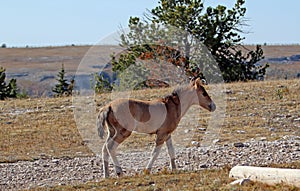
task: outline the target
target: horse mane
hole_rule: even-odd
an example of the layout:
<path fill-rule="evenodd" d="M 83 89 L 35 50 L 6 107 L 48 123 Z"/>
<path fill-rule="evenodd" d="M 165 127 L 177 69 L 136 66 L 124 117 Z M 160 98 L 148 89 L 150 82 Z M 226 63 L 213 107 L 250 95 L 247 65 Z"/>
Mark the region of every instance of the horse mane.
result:
<path fill-rule="evenodd" d="M 168 95 L 163 98 L 161 98 L 161 101 L 164 103 L 169 103 L 167 102 L 172 101 L 175 105 L 179 105 L 180 103 L 179 95 L 181 91 L 182 92 L 186 87 L 187 86 L 178 86 L 180 87 L 176 87 L 171 94 L 172 95 Z"/>
<path fill-rule="evenodd" d="M 185 91 L 186 90 L 188 86 L 191 86 L 189 85 L 181 85 L 177 87 L 173 90 L 172 94 L 175 94 L 180 95 L 182 91 Z"/>
<path fill-rule="evenodd" d="M 175 105 L 178 105 L 180 102 L 178 95 L 176 92 L 174 92 L 170 95 L 168 95 L 163 98 L 161 98 L 161 101 L 166 104 L 167 102 L 168 104 L 171 100 Z"/>

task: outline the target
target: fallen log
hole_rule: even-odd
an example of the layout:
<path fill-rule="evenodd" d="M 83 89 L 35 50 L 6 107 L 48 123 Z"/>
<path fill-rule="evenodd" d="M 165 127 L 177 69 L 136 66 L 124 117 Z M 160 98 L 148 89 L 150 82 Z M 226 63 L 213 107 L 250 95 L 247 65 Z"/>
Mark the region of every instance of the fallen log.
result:
<path fill-rule="evenodd" d="M 229 173 L 229 177 L 232 178 L 240 180 L 248 179 L 251 181 L 255 181 L 265 183 L 270 185 L 281 184 L 281 183 L 298 187 L 300 187 L 300 169 L 296 169 L 276 168 L 263 167 L 241 166 L 236 166 L 231 169 Z M 237 182 L 244 182 L 242 181 L 234 181 Z"/>

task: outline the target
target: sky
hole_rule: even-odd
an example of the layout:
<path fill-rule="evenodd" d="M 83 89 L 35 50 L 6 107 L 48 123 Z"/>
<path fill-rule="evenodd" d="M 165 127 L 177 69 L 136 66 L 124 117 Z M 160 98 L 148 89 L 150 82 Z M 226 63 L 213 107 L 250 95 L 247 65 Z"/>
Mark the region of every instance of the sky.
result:
<path fill-rule="evenodd" d="M 9 47 L 42 46 L 71 45 L 71 44 L 80 45 L 92 45 L 97 43 L 114 33 L 120 31 L 120 27 L 126 28 L 130 16 L 137 16 L 141 17 L 145 13 L 158 5 L 158 0 L 74 0 L 0 0 L 0 45 L 5 44 Z M 246 0 L 245 8 L 247 8 L 246 17 L 248 26 L 244 29 L 247 33 L 243 34 L 245 37 L 244 44 L 300 44 L 300 24 L 299 26 L 300 13 L 299 9 L 300 5 L 300 0 Z M 219 4 L 225 5 L 229 8 L 233 6 L 236 0 L 203 0 L 205 6 L 215 6 Z"/>

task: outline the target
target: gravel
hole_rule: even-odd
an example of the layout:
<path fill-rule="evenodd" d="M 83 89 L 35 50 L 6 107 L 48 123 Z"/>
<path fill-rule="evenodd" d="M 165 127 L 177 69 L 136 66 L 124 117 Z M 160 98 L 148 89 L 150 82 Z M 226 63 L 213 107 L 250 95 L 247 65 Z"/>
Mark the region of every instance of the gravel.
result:
<path fill-rule="evenodd" d="M 244 165 L 263 166 L 273 163 L 279 164 L 282 163 L 290 163 L 296 161 L 300 161 L 300 141 L 299 137 L 295 139 L 272 141 L 274 142 L 262 141 L 236 143 L 224 145 L 214 145 L 208 148 L 198 147 L 180 148 L 176 148 L 176 161 L 178 169 L 188 171 L 195 171 L 205 169 L 220 168 L 226 166 Z M 102 180 L 102 172 L 101 157 L 96 157 L 60 158 L 49 158 L 39 159 L 35 161 L 21 161 L 13 163 L 0 163 L 0 190 L 14 190 L 27 189 L 39 187 L 51 187 L 57 185 L 65 185 L 70 184 L 74 185 L 91 181 L 96 182 Z M 127 151 L 118 153 L 118 157 L 125 173 L 128 176 L 141 173 L 146 165 L 149 159 L 151 151 L 129 152 Z M 154 173 L 168 166 L 168 155 L 164 149 L 155 163 L 153 170 Z M 115 177 L 112 164 L 110 163 L 111 176 Z"/>

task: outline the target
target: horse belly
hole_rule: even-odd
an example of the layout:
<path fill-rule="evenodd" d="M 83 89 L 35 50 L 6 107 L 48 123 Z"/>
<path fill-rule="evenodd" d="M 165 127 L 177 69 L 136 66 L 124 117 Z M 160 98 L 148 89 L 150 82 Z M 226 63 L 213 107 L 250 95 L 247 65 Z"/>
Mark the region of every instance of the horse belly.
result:
<path fill-rule="evenodd" d="M 152 117 L 149 121 L 145 122 L 136 122 L 135 128 L 134 131 L 141 133 L 153 134 L 154 133 L 160 128 L 161 128 L 165 120 L 165 119 L 164 115 L 160 115 L 160 118 L 159 118 L 152 116 Z"/>
<path fill-rule="evenodd" d="M 149 125 L 149 124 L 142 123 L 138 122 L 135 127 L 134 131 L 140 133 L 152 134 L 156 132 L 156 131 L 159 127 Z"/>

